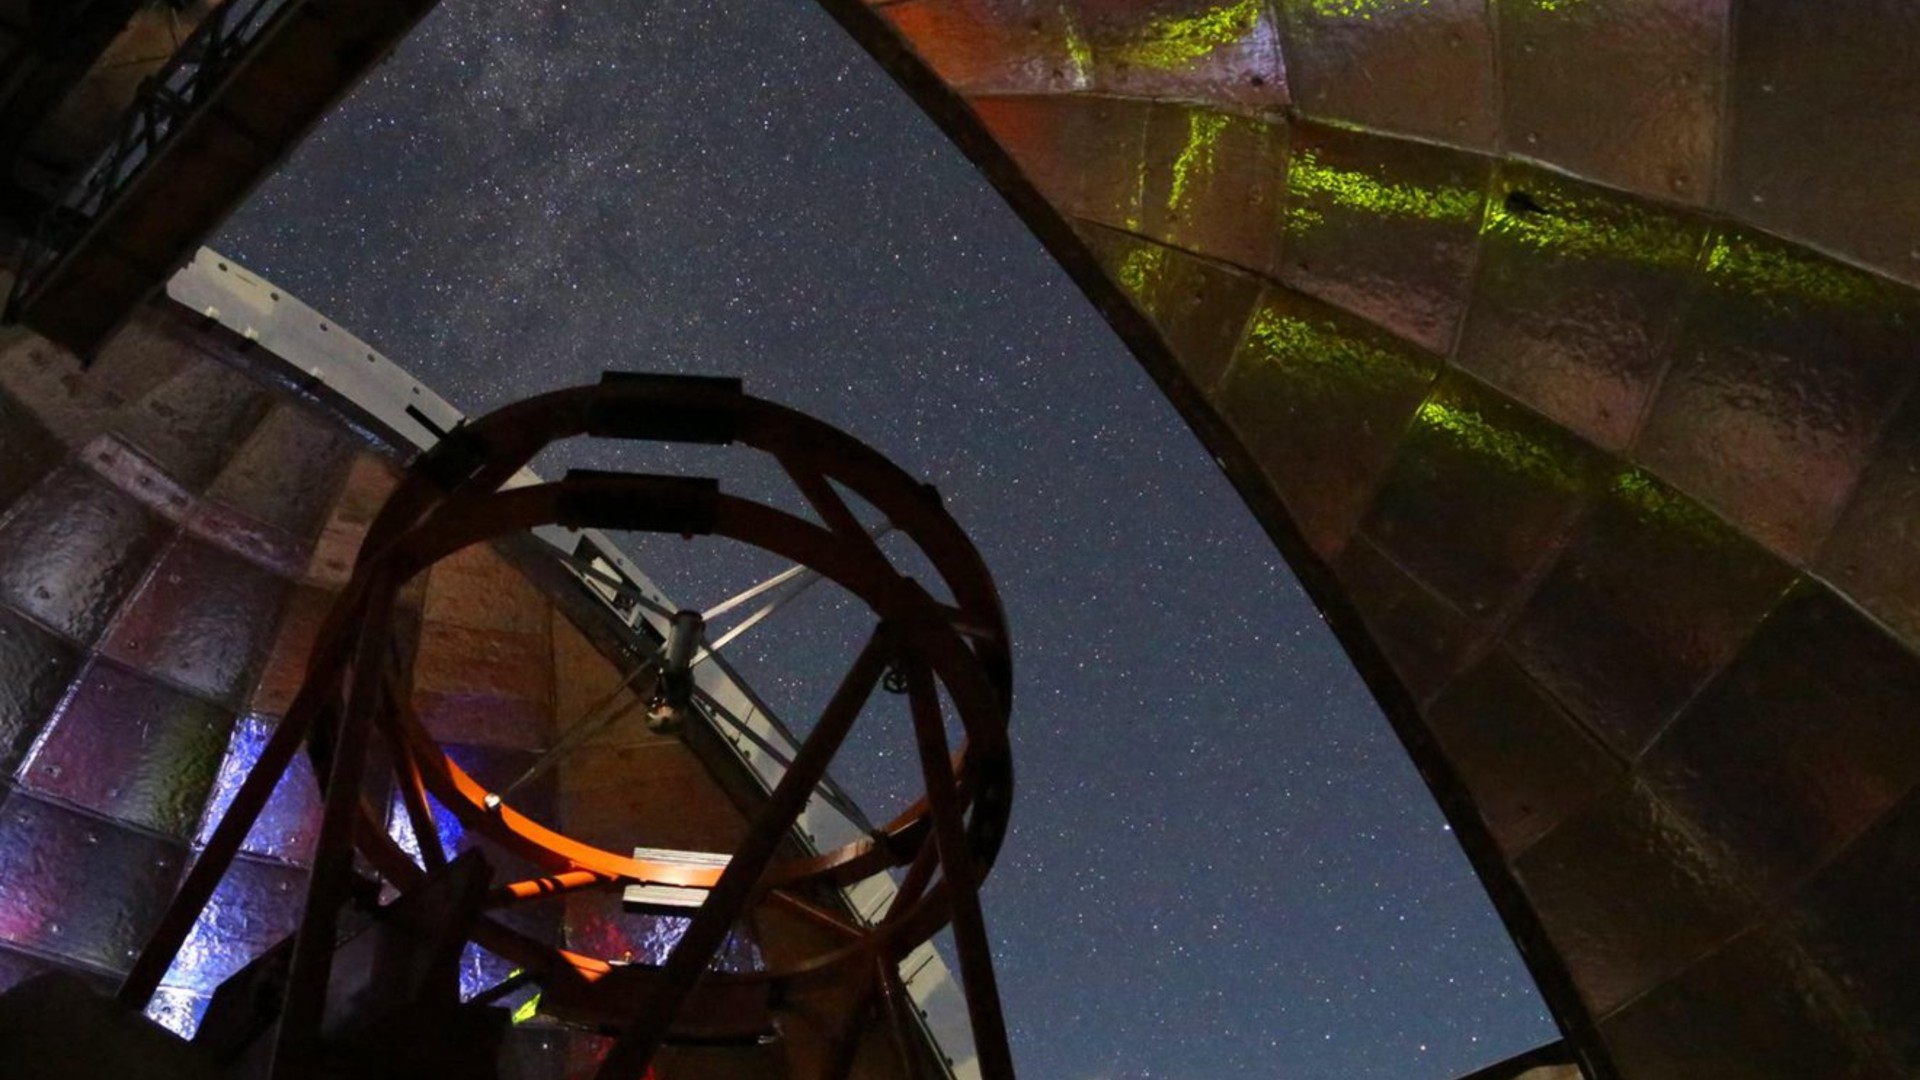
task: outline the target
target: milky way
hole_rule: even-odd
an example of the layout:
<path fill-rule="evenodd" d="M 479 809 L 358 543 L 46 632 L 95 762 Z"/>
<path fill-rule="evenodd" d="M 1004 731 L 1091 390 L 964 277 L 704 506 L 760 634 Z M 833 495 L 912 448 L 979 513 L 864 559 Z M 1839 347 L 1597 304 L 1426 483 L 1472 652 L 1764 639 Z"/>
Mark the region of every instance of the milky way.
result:
<path fill-rule="evenodd" d="M 819 9 L 801 2 L 445 4 L 241 213 L 215 244 L 366 337 L 469 413 L 615 368 L 743 375 L 751 391 L 810 411 L 857 434 L 939 487 L 1001 581 L 1015 637 L 1018 790 L 1012 835 L 985 893 L 1018 1062 L 1025 1077 L 1449 1077 L 1555 1037 L 1530 982 L 1438 812 L 1339 648 L 1217 468 L 1089 305 L 970 166 Z M 860 615 L 826 594 L 799 601 L 737 650 L 739 668 L 798 727 L 825 694 Z M 775 565 L 650 542 L 635 551 L 670 589 L 705 603 Z M 840 777 L 876 811 L 907 783 L 902 743 L 869 733 Z"/>

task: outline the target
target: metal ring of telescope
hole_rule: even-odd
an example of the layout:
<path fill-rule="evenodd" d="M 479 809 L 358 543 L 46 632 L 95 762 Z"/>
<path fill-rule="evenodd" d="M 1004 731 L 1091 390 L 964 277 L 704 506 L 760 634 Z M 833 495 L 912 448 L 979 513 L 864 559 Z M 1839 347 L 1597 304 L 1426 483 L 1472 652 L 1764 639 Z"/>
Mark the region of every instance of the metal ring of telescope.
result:
<path fill-rule="evenodd" d="M 927 673 L 951 701 L 967 740 L 952 757 L 953 795 L 966 818 L 969 889 L 976 888 L 997 855 L 1010 807 L 1011 770 L 1006 731 L 1010 676 L 1004 615 L 979 554 L 931 492 L 870 448 L 820 421 L 741 393 L 731 381 L 610 376 L 599 385 L 550 393 L 499 410 L 458 429 L 410 470 L 371 526 L 352 579 L 322 629 L 298 707 L 336 716 L 357 708 L 387 713 L 404 783 L 408 769 L 463 825 L 557 876 L 602 887 L 632 880 L 711 889 L 722 871 L 649 861 L 587 845 L 525 817 L 508 804 L 487 805 L 488 790 L 449 759 L 411 711 L 408 693 L 384 662 L 400 587 L 438 560 L 476 542 L 542 525 L 724 536 L 763 548 L 818 571 L 864 601 L 881 618 L 889 664 Z M 721 492 L 711 480 L 577 472 L 560 481 L 500 490 L 541 448 L 579 434 L 619 438 L 742 444 L 774 456 L 827 526 Z M 819 884 L 842 886 L 933 853 L 929 800 L 923 797 L 874 835 L 815 856 L 774 860 L 760 880 L 761 891 Z M 929 887 L 930 865 L 880 922 L 840 949 L 784 968 L 734 977 L 746 981 L 820 978 L 881 953 L 896 960 L 938 930 L 951 916 L 953 868 Z M 602 1023 L 621 1011 L 608 962 L 562 950 L 488 921 L 480 943 L 543 975 L 585 977 L 574 994 L 555 995 L 552 1006 Z M 832 488 L 836 483 L 875 507 L 920 547 L 957 602 L 946 606 L 894 568 Z M 422 872 L 364 805 L 357 845 L 378 871 L 402 884 Z M 327 776 L 328 739 L 312 742 L 317 767 Z"/>

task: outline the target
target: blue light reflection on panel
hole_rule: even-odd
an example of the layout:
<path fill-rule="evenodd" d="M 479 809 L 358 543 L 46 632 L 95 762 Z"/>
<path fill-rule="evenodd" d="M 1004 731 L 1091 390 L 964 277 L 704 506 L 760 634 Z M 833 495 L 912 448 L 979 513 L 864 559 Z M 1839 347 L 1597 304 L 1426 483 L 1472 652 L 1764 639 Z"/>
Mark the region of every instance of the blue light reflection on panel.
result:
<path fill-rule="evenodd" d="M 511 977 L 518 969 L 510 962 L 470 942 L 464 948 L 460 961 L 459 972 L 461 1001 L 465 1001 Z M 516 1002 L 526 995 L 517 993 L 508 1000 Z"/>
<path fill-rule="evenodd" d="M 155 993 L 144 1012 L 147 1017 L 183 1038 L 193 1038 L 209 1004 L 210 997 L 173 987 L 161 987 Z"/>
<path fill-rule="evenodd" d="M 419 865 L 424 866 L 419 843 L 400 795 L 396 793 L 390 797 L 388 816 L 388 835 Z M 429 796 L 428 803 L 442 850 L 450 855 L 464 851 L 466 839 L 465 827 L 451 811 L 438 801 Z"/>
<path fill-rule="evenodd" d="M 245 841 L 244 850 L 288 862 L 309 863 L 319 827 L 321 801 L 311 764 L 303 753 L 295 756 Z M 275 726 L 272 718 L 247 714 L 236 723 L 199 827 L 197 843 L 204 846 L 257 761 Z"/>
<path fill-rule="evenodd" d="M 306 870 L 242 856 L 233 863 L 178 952 L 162 985 L 210 995 L 219 984 L 278 942 L 292 934 L 297 927 L 306 889 Z"/>

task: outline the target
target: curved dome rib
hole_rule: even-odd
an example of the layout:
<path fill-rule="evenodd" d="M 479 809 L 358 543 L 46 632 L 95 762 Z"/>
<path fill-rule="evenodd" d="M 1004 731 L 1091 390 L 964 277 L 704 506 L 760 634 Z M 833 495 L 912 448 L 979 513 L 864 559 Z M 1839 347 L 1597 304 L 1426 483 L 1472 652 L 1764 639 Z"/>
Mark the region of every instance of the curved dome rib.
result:
<path fill-rule="evenodd" d="M 1591 1075 L 1904 1076 L 1920 1065 L 1920 1024 L 1900 974 L 1917 959 L 1896 915 L 1920 890 L 1920 732 L 1907 720 L 1920 696 L 1920 578 L 1913 540 L 1920 403 L 1912 400 L 1920 322 L 1920 195 L 1909 179 L 1920 164 L 1920 78 L 1898 60 L 1920 48 L 1920 25 L 1889 4 L 1386 1 L 822 0 L 982 169 L 1093 300 L 1224 465 L 1342 638 L 1440 802 Z"/>

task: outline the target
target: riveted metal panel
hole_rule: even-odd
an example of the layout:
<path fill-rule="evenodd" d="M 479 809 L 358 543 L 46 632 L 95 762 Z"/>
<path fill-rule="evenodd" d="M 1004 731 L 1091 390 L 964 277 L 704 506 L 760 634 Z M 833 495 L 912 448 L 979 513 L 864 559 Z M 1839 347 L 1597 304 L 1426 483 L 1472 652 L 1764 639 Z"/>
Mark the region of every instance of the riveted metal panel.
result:
<path fill-rule="evenodd" d="M 15 789 L 0 804 L 0 940 L 109 971 L 125 969 L 168 900 L 185 860 L 184 847 L 52 804 Z"/>
<path fill-rule="evenodd" d="M 1684 303 L 1705 253 L 1706 225 L 1698 219 L 1525 165 L 1506 163 L 1500 168 L 1490 200 L 1474 293 L 1456 355 L 1456 363 L 1597 445 L 1613 450 L 1625 449 L 1637 432 L 1671 351 Z"/>
<path fill-rule="evenodd" d="M 243 843 L 243 851 L 285 862 L 308 864 L 319 833 L 321 810 L 319 786 L 308 757 L 298 754 L 283 775 Z M 276 723 L 274 716 L 244 715 L 235 723 L 199 823 L 195 844 L 205 844 L 259 758 Z"/>
<path fill-rule="evenodd" d="M 1900 1075 L 1845 1015 L 1847 1006 L 1839 990 L 1791 936 L 1759 928 L 1739 936 L 1688 971 L 1622 1008 L 1601 1024 L 1623 1069 L 1638 1080 L 1799 1080 L 1815 1076 L 1835 1080 L 1893 1080 Z"/>
<path fill-rule="evenodd" d="M 1109 275 L 1125 289 L 1134 303 L 1149 316 L 1197 388 L 1210 391 L 1225 373 L 1262 285 L 1257 277 L 1138 237 L 1087 224 L 1085 237 Z"/>
<path fill-rule="evenodd" d="M 425 620 L 470 629 L 540 637 L 547 633 L 551 607 L 545 597 L 523 576 L 487 545 L 474 545 L 459 551 L 435 564 L 429 574 L 423 612 Z"/>
<path fill-rule="evenodd" d="M 1498 91 L 1494 69 L 1495 47 L 1486 0 L 1276 0 L 1284 19 L 1285 47 L 1293 102 L 1305 115 L 1463 146 L 1492 148 L 1499 134 Z"/>
<path fill-rule="evenodd" d="M 298 928 L 300 908 L 305 899 L 307 872 L 301 868 L 244 857 L 234 861 L 164 977 L 163 984 L 209 995 L 220 983 Z"/>
<path fill-rule="evenodd" d="M 194 1036 L 210 1002 L 210 996 L 175 987 L 162 986 L 155 991 L 144 1012 L 148 1018 L 182 1038 L 190 1039 Z"/>
<path fill-rule="evenodd" d="M 551 735 L 551 651 L 545 634 L 518 634 L 474 629 L 430 620 L 423 625 L 415 668 L 414 705 L 427 729 L 441 740 L 529 749 L 545 746 Z"/>
<path fill-rule="evenodd" d="M 1793 0 L 1737 0 L 1734 32 L 1726 182 L 1718 204 L 1732 215 L 1846 256 L 1913 283 L 1920 283 L 1920 194 L 1912 180 L 1920 171 L 1920 128 L 1912 120 L 1920 110 L 1920 78 L 1911 59 L 1920 51 L 1920 11 L 1902 0 L 1833 0 L 1812 5 Z"/>
<path fill-rule="evenodd" d="M 0 390 L 0 515 L 5 515 L 14 502 L 59 463 L 63 453 L 62 445 L 27 409 Z"/>
<path fill-rule="evenodd" d="M 1496 4 L 1506 148 L 1611 186 L 1674 202 L 1699 205 L 1711 199 L 1716 179 L 1727 74 L 1728 22 L 1733 0 L 1584 0 L 1575 4 L 1541 0 L 1501 0 Z"/>
<path fill-rule="evenodd" d="M 1884 427 L 1920 369 L 1913 362 L 1915 334 L 1920 330 L 1920 298 L 1861 272 L 1749 232 L 1723 231 L 1711 239 L 1702 287 L 1690 308 L 1672 367 L 1662 385 L 1634 455 L 1649 468 L 1709 504 L 1790 561 L 1807 560 L 1836 519 Z"/>
<path fill-rule="evenodd" d="M 56 708 L 74 671 L 82 661 L 79 651 L 55 635 L 4 605 L 0 605 L 0 769 L 9 774 L 26 753 Z"/>
<path fill-rule="evenodd" d="M 1913 1018 L 1920 1013 L 1920 983 L 1912 974 L 1920 965 L 1920 937 L 1910 932 L 1911 897 L 1920 892 L 1920 793 L 1912 793 L 1794 896 L 1790 918 L 1795 932 L 1875 1028 L 1879 1041 L 1908 1076 L 1920 1062 L 1920 1034 L 1914 1031 Z"/>
<path fill-rule="evenodd" d="M 1513 866 L 1593 1014 L 1602 1016 L 1681 971 L 1725 942 L 1743 926 L 1755 902 L 1687 821 L 1637 785 L 1618 788 L 1532 845 Z"/>
<path fill-rule="evenodd" d="M 225 750 L 235 717 L 226 709 L 183 693 L 107 661 L 95 661 L 82 675 L 19 773 L 22 783 L 31 789 L 147 829 L 185 839 L 194 834 Z"/>
<path fill-rule="evenodd" d="M 1456 679 L 1436 699 L 1430 709 L 1432 727 L 1508 857 L 1516 856 L 1571 814 L 1618 785 L 1625 768 L 1536 685 L 1512 659 L 1496 649 Z"/>
<path fill-rule="evenodd" d="M 1331 127 L 1297 125 L 1288 164 L 1280 281 L 1342 307 L 1435 353 L 1449 354 L 1465 307 L 1492 166 L 1491 160 L 1462 152 Z"/>
<path fill-rule="evenodd" d="M 1739 650 L 1793 579 L 1789 568 L 1694 501 L 1642 471 L 1628 469 L 1609 476 L 1571 542 L 1511 626 L 1506 641 L 1519 663 L 1592 731 L 1624 758 L 1633 759 Z"/>
<path fill-rule="evenodd" d="M 174 375 L 188 362 L 180 325 L 166 320 L 142 321 L 114 340 L 89 369 L 91 377 L 82 377 L 80 362 L 69 352 L 22 328 L 0 328 L 0 386 L 14 397 L 66 446 L 81 446 L 103 433 L 122 411 Z"/>
<path fill-rule="evenodd" d="M 166 550 L 140 590 L 128 604 L 103 646 L 104 653 L 136 669 L 156 675 L 213 700 L 237 706 L 250 691 L 258 660 L 266 649 L 285 588 L 284 581 L 247 561 L 195 539 L 181 539 Z"/>
<path fill-rule="evenodd" d="M 197 362 L 184 368 L 116 416 L 115 429 L 188 489 L 198 491 L 210 483 L 263 417 L 270 403 L 266 390 L 242 373 L 215 362 Z"/>
<path fill-rule="evenodd" d="M 0 597 L 81 645 L 92 645 L 142 578 L 170 532 L 163 520 L 86 468 L 74 464 L 54 472 L 22 499 L 0 525 Z"/>
<path fill-rule="evenodd" d="M 309 548 L 323 516 L 333 502 L 355 445 L 346 433 L 296 405 L 282 403 L 272 409 L 207 491 L 207 497 L 287 535 L 304 550 Z M 287 467 L 297 461 L 299 468 Z"/>
<path fill-rule="evenodd" d="M 1043 193 L 1069 213 L 1112 227 L 1134 231 L 1140 228 L 1146 179 L 1145 140 L 1153 105 L 1140 101 L 1083 95 L 981 97 L 972 102 L 981 119 Z"/>
<path fill-rule="evenodd" d="M 1920 650 L 1920 559 L 1914 556 L 1920 549 L 1920 394 L 1911 395 L 1888 428 L 1820 554 L 1817 568 L 1823 576 L 1902 637 L 1909 649 Z"/>
<path fill-rule="evenodd" d="M 1920 724 L 1915 724 L 1911 704 L 1920 698 L 1920 661 L 1823 587 L 1809 584 L 1799 588 L 1771 614 L 1726 673 L 1670 726 L 1646 756 L 1646 782 L 1763 895 L 1778 893 L 1828 859 L 1920 781 Z"/>
<path fill-rule="evenodd" d="M 1416 698 L 1425 700 L 1455 675 L 1472 648 L 1486 636 L 1467 617 L 1391 560 L 1362 534 L 1344 546 L 1333 571 L 1353 598 L 1356 608 L 1387 662 Z"/>
<path fill-rule="evenodd" d="M 1280 222 L 1278 209 L 1284 184 L 1288 126 L 1197 107 L 1164 104 L 1153 110 L 1147 124 L 1141 233 L 1171 245 L 1257 272 L 1271 272 L 1277 263 Z"/>
<path fill-rule="evenodd" d="M 271 646 L 260 666 L 261 671 L 247 706 L 251 712 L 277 717 L 285 714 L 305 679 L 307 666 L 315 639 L 336 598 L 336 593 L 309 586 L 295 586 L 288 590 Z"/>
<path fill-rule="evenodd" d="M 1532 579 L 1562 546 L 1605 463 L 1590 447 L 1470 379 L 1449 374 L 1420 405 L 1373 508 L 1362 527 L 1371 540 L 1398 563 L 1472 618 L 1486 621 L 1522 598 Z"/>
<path fill-rule="evenodd" d="M 1250 318 L 1235 362 L 1215 394 L 1218 407 L 1262 467 L 1300 529 L 1315 549 L 1330 556 L 1345 547 L 1372 499 L 1439 368 L 1437 359 L 1343 311 L 1287 289 L 1267 289 Z"/>
<path fill-rule="evenodd" d="M 1091 51 L 1093 89 L 1114 95 L 1202 101 L 1248 112 L 1271 111 L 1287 104 L 1287 86 L 1276 18 L 1262 0 L 1072 0 L 1070 7 Z"/>
<path fill-rule="evenodd" d="M 0 993 L 37 975 L 51 971 L 70 971 L 74 970 L 48 958 L 10 948 L 0 947 Z M 102 984 L 106 984 L 107 980 L 101 979 Z"/>
<path fill-rule="evenodd" d="M 913 41 L 917 52 L 948 82 L 974 93 L 1042 92 L 1059 93 L 1088 88 L 1092 80 L 1093 52 L 1072 11 L 1060 0 L 907 0 L 885 7 L 881 13 Z"/>

